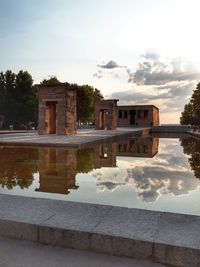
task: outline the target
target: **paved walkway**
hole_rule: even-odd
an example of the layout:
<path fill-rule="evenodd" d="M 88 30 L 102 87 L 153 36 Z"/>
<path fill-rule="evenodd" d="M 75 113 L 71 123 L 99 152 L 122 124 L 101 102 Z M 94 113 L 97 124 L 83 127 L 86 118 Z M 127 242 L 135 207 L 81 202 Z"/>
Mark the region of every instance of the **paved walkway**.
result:
<path fill-rule="evenodd" d="M 98 253 L 63 248 L 43 245 L 26 241 L 18 240 L 4 239 L 0 238 L 0 266 L 3 267 L 86 267 L 127 267 L 161 267 L 165 265 L 158 264 L 148 261 L 111 256 Z"/>
<path fill-rule="evenodd" d="M 96 142 L 103 140 L 120 136 L 133 133 L 138 134 L 142 133 L 144 130 L 148 131 L 148 128 L 120 128 L 116 130 L 102 130 L 86 129 L 82 129 L 78 131 L 77 135 L 72 136 L 60 135 L 62 136 L 52 135 L 38 135 L 37 132 L 18 133 L 8 134 L 0 134 L 0 144 L 12 145 L 29 146 L 82 146 L 80 145 Z"/>

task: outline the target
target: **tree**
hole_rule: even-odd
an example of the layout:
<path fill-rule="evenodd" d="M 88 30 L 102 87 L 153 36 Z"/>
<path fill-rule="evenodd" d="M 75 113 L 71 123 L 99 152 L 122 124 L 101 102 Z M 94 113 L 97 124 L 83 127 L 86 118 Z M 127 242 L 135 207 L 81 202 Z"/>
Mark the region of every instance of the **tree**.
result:
<path fill-rule="evenodd" d="M 26 124 L 31 121 L 36 122 L 37 116 L 37 102 L 36 93 L 33 86 L 33 80 L 30 74 L 26 71 L 21 71 L 17 74 L 13 73 L 13 72 L 9 70 L 4 73 L 2 71 L 0 74 L 0 115 L 3 115 L 5 118 L 5 126 L 8 127 L 11 123 L 15 128 L 19 128 L 20 124 Z"/>
<path fill-rule="evenodd" d="M 192 122 L 193 120 L 193 112 L 192 105 L 193 104 L 189 103 L 187 104 L 186 104 L 184 108 L 184 112 L 181 113 L 180 122 L 182 125 L 193 124 Z"/>
<path fill-rule="evenodd" d="M 80 86 L 76 85 L 77 97 L 77 117 L 78 121 L 83 122 L 94 122 L 94 116 L 95 102 L 101 99 L 103 99 L 103 97 L 99 90 L 95 89 L 91 86 L 87 85 L 84 85 Z"/>
<path fill-rule="evenodd" d="M 61 82 L 57 79 L 57 77 L 56 76 L 52 76 L 48 79 L 44 79 L 40 84 L 45 85 L 55 85 Z"/>
<path fill-rule="evenodd" d="M 28 122 L 33 121 L 35 122 L 37 117 L 37 110 L 38 108 L 36 94 L 33 87 L 33 80 L 30 74 L 26 71 L 21 71 L 16 75 L 15 90 L 13 96 L 15 100 L 15 107 L 17 114 L 16 114 L 18 117 L 17 122 L 18 126 L 21 123 L 27 124 Z"/>
<path fill-rule="evenodd" d="M 84 122 L 82 123 L 89 122 L 94 122 L 94 114 L 95 102 L 101 99 L 103 99 L 103 96 L 99 90 L 89 85 L 82 85 L 82 86 L 75 84 L 68 84 L 69 88 L 74 89 L 76 90 L 77 96 L 77 118 L 78 122 Z M 44 79 L 41 83 L 41 84 L 46 85 L 55 85 L 61 82 L 55 77 L 57 76 L 53 76 L 49 79 Z"/>
<path fill-rule="evenodd" d="M 200 83 L 198 83 L 196 89 L 194 89 L 190 100 L 189 99 L 189 103 L 185 105 L 184 110 L 181 115 L 180 119 L 180 123 L 183 124 L 187 124 L 200 125 Z"/>

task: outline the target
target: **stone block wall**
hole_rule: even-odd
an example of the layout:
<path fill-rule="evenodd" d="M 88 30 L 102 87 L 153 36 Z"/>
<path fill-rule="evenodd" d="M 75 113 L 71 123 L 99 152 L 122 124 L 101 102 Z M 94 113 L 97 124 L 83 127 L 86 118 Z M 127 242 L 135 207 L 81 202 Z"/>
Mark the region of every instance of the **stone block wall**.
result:
<path fill-rule="evenodd" d="M 129 105 L 131 106 L 118 106 L 117 109 L 117 114 L 118 126 L 120 127 L 124 127 L 137 126 L 142 127 L 155 126 L 159 125 L 159 112 L 158 108 L 152 105 L 133 105 L 135 106 Z"/>
<path fill-rule="evenodd" d="M 106 129 L 109 130 L 115 130 L 117 127 L 117 101 L 119 100 L 113 99 L 109 100 L 104 100 L 98 101 L 95 105 L 95 129 L 100 130 Z"/>
<path fill-rule="evenodd" d="M 38 133 L 42 135 L 44 134 L 71 135 L 76 134 L 76 117 L 77 119 L 76 110 L 76 91 L 70 88 L 68 83 L 61 83 L 54 85 L 36 85 L 38 92 L 39 109 L 38 116 Z"/>

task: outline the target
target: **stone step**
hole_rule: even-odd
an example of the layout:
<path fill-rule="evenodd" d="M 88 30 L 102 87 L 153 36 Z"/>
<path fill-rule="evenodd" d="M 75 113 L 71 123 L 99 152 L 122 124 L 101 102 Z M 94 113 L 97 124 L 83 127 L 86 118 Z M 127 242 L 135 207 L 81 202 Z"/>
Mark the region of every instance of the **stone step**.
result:
<path fill-rule="evenodd" d="M 133 258 L 152 259 L 159 263 L 170 264 L 176 266 L 200 266 L 200 217 L 198 216 L 143 210 L 109 206 L 44 199 L 5 195 L 0 194 L 0 236 L 8 238 L 22 239 L 49 245 L 99 252 L 112 255 L 129 257 Z"/>

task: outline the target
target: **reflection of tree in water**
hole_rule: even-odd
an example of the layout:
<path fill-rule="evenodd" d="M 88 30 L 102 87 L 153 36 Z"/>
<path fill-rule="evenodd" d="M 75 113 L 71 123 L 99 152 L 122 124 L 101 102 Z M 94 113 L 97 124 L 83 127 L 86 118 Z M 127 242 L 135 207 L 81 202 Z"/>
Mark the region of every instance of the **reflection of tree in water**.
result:
<path fill-rule="evenodd" d="M 94 163 L 95 153 L 94 148 L 86 148 L 88 149 L 78 150 L 77 153 L 77 171 L 78 173 L 82 172 L 83 173 L 87 173 L 91 171 L 94 167 Z"/>
<path fill-rule="evenodd" d="M 200 141 L 194 138 L 189 138 L 187 139 L 183 139 L 181 142 L 182 147 L 183 145 L 183 152 L 189 156 L 188 160 L 190 164 L 192 171 L 193 171 L 196 178 L 200 179 Z"/>
<path fill-rule="evenodd" d="M 5 147 L 0 149 L 0 184 L 2 188 L 6 187 L 7 189 L 11 189 L 16 186 L 18 186 L 22 189 L 27 188 L 32 184 L 33 180 L 33 173 L 36 173 L 38 169 L 37 165 L 38 155 L 38 149 L 22 148 L 11 148 Z"/>

